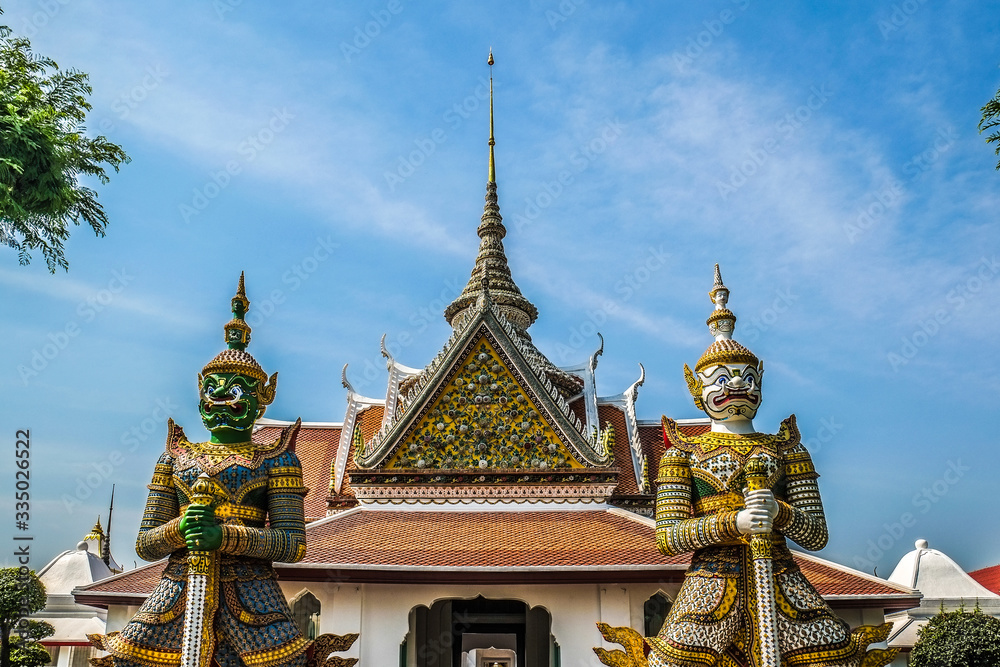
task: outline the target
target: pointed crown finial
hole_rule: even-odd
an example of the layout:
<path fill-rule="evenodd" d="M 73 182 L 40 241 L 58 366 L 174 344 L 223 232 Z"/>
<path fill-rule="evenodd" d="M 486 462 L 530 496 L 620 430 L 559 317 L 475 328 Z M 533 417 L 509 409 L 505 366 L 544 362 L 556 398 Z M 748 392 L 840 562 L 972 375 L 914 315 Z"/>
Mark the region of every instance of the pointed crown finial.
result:
<path fill-rule="evenodd" d="M 245 350 L 250 341 L 251 329 L 244 319 L 245 315 L 249 308 L 249 301 L 246 296 L 245 291 L 244 273 L 241 272 L 236 295 L 231 300 L 231 310 L 234 318 L 224 326 L 225 334 L 225 341 L 230 349 Z"/>
<path fill-rule="evenodd" d="M 727 308 L 729 290 L 723 283 L 719 266 L 716 263 L 713 287 L 709 295 L 715 305 L 713 312 L 706 321 L 710 332 L 715 340 L 696 363 L 695 370 L 699 371 L 705 367 L 722 363 L 751 363 L 759 366 L 759 360 L 750 350 L 738 342 L 732 339 L 737 318 L 735 314 Z"/>
<path fill-rule="evenodd" d="M 251 329 L 244 319 L 250 304 L 246 296 L 244 275 L 242 271 L 236 294 L 231 301 L 232 319 L 224 325 L 226 348 L 203 368 L 201 376 L 213 373 L 238 373 L 263 382 L 267 381 L 267 376 L 257 361 L 246 350 L 251 338 Z"/>
<path fill-rule="evenodd" d="M 713 289 L 709 293 L 710 297 L 716 305 L 716 310 L 724 309 L 728 301 L 729 294 L 729 290 L 724 284 L 721 275 L 719 264 L 715 263 L 715 269 Z"/>
<path fill-rule="evenodd" d="M 95 540 L 99 542 L 103 541 L 105 536 L 100 517 L 99 515 L 96 522 L 90 533 L 84 537 L 84 540 Z"/>

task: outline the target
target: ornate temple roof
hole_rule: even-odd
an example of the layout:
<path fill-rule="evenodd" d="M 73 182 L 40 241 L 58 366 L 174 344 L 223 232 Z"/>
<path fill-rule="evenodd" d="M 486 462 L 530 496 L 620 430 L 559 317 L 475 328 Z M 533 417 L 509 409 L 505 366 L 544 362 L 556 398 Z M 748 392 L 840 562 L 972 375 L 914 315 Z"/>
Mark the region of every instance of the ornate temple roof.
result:
<path fill-rule="evenodd" d="M 489 165 L 485 207 L 478 229 L 481 244 L 468 283 L 459 297 L 444 310 L 453 333 L 438 354 L 422 369 L 399 364 L 381 342 L 389 374 L 385 399 L 360 396 L 351 386 L 345 366 L 342 381 L 348 392 L 348 407 L 332 463 L 332 476 L 327 506 L 331 511 L 366 502 L 428 501 L 437 498 L 463 499 L 508 497 L 514 500 L 560 498 L 590 503 L 607 501 L 622 480 L 624 495 L 647 505 L 651 499 L 645 453 L 633 406 L 644 375 L 623 394 L 598 401 L 594 372 L 604 344 L 584 363 L 560 369 L 535 347 L 527 330 L 539 313 L 513 280 L 503 244 L 506 233 L 498 204 L 491 91 Z"/>
<path fill-rule="evenodd" d="M 331 580 L 360 583 L 479 583 L 680 582 L 689 563 L 688 557 L 662 557 L 656 546 L 654 521 L 608 505 L 582 509 L 556 505 L 526 511 L 483 508 L 387 509 L 354 508 L 306 526 L 309 549 L 304 560 L 295 564 L 274 563 L 281 579 L 292 581 Z M 795 552 L 794 557 L 806 575 L 833 607 L 896 609 L 912 607 L 920 597 L 912 590 L 813 556 Z M 165 564 L 161 561 L 77 590 L 77 600 L 90 604 L 139 604 L 153 589 Z"/>
<path fill-rule="evenodd" d="M 357 448 L 354 455 L 359 468 L 369 469 L 397 462 L 397 467 L 424 468 L 419 462 L 426 460 L 429 468 L 454 469 L 467 467 L 524 469 L 553 467 L 609 466 L 613 460 L 603 445 L 606 435 L 599 424 L 587 424 L 574 415 L 563 395 L 526 352 L 514 326 L 503 315 L 501 308 L 487 295 L 479 301 L 442 350 L 417 379 L 402 390 L 394 412 L 377 435 Z M 419 453 L 402 462 L 397 455 L 403 446 Z M 467 446 L 478 447 L 480 454 L 465 451 Z M 431 418 L 440 434 L 426 423 Z M 444 440 L 456 443 L 454 447 L 446 446 Z"/>

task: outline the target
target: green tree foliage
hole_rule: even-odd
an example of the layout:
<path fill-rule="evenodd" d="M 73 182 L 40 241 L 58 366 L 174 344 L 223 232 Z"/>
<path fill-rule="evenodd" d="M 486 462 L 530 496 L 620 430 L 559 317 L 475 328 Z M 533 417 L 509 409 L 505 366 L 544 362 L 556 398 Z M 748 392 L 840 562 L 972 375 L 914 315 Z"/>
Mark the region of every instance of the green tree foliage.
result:
<path fill-rule="evenodd" d="M 18 625 L 25 615 L 39 611 L 46 605 L 46 595 L 44 586 L 33 570 L 26 575 L 21 574 L 19 568 L 1 568 L 0 573 L 0 667 L 37 667 L 48 662 L 48 653 L 36 641 L 50 635 L 55 631 L 48 623 L 26 620 L 24 625 Z"/>
<path fill-rule="evenodd" d="M 28 620 L 24 633 L 16 635 L 10 638 L 11 646 L 9 664 L 13 667 L 40 667 L 50 662 L 51 657 L 47 650 L 38 641 L 54 634 L 54 627 L 47 622 L 43 621 Z"/>
<path fill-rule="evenodd" d="M 995 96 L 981 108 L 982 116 L 978 126 L 980 134 L 986 131 L 993 131 L 987 136 L 986 143 L 997 143 L 995 151 L 996 155 L 1000 155 L 1000 90 L 998 90 Z M 1000 170 L 1000 162 L 999 160 L 995 169 Z"/>
<path fill-rule="evenodd" d="M 92 139 L 85 135 L 84 119 L 91 106 L 86 98 L 92 93 L 87 74 L 74 70 L 60 70 L 53 60 L 32 53 L 29 40 L 12 36 L 9 27 L 0 26 L 0 242 L 17 251 L 20 263 L 28 264 L 32 250 L 41 251 L 50 271 L 69 268 L 64 253 L 64 242 L 69 236 L 69 224 L 87 223 L 97 235 L 103 236 L 108 220 L 95 191 L 79 183 L 80 176 L 96 177 L 102 184 L 109 181 L 104 165 L 117 169 L 130 159 L 121 147 L 100 136 Z"/>
<path fill-rule="evenodd" d="M 1000 619 L 984 614 L 978 608 L 971 612 L 961 610 L 941 613 L 931 618 L 927 625 L 919 631 L 919 638 L 911 653 L 910 660 L 911 667 L 1000 667 Z"/>

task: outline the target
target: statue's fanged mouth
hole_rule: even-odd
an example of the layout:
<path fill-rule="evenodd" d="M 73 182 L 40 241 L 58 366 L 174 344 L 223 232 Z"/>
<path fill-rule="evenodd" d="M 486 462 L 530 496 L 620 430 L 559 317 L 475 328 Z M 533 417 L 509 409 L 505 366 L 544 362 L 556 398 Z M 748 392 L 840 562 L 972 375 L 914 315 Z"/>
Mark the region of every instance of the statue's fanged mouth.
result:
<path fill-rule="evenodd" d="M 757 404 L 759 400 L 757 396 L 744 391 L 732 391 L 729 393 L 724 393 L 713 398 L 712 402 L 715 407 L 718 407 L 729 401 L 738 400 L 744 400 L 749 402 L 752 404 Z"/>
<path fill-rule="evenodd" d="M 243 401 L 237 400 L 222 400 L 209 398 L 204 401 L 204 413 L 209 414 L 218 409 L 224 409 L 234 416 L 239 417 L 246 413 L 246 406 Z"/>

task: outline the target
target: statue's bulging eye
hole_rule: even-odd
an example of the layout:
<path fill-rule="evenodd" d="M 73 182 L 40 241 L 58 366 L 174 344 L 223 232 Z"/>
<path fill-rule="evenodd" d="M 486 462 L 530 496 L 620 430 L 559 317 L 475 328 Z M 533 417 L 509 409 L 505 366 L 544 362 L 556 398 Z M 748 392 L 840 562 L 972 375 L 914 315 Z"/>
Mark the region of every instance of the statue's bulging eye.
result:
<path fill-rule="evenodd" d="M 242 388 L 238 385 L 234 385 L 234 386 L 230 388 L 229 394 L 235 399 L 241 398 L 243 394 Z"/>
<path fill-rule="evenodd" d="M 728 382 L 729 378 L 727 376 L 723 375 L 724 376 L 720 376 L 716 381 L 716 384 L 721 385 L 719 386 L 724 385 Z"/>

